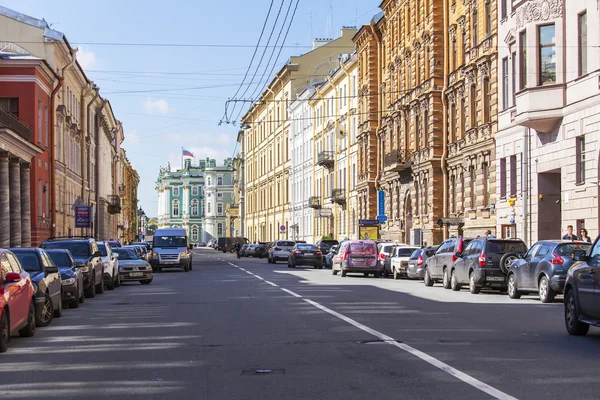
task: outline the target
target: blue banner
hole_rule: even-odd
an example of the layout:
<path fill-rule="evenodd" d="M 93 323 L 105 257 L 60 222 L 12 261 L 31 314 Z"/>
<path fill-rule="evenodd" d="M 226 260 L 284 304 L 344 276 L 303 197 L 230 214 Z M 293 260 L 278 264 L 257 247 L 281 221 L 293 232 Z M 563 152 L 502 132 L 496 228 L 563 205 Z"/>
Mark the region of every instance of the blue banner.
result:
<path fill-rule="evenodd" d="M 385 214 L 385 191 L 381 190 L 378 193 L 378 215 L 380 216 L 384 216 Z"/>

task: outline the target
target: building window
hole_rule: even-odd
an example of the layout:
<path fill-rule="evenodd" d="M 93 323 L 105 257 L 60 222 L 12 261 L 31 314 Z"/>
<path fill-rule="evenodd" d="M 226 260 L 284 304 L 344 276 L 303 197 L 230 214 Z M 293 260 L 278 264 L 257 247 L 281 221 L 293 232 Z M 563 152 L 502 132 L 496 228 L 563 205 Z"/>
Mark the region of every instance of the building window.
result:
<path fill-rule="evenodd" d="M 197 196 L 198 194 L 198 186 L 192 186 L 192 194 L 193 196 Z"/>
<path fill-rule="evenodd" d="M 538 27 L 539 52 L 540 68 L 539 72 L 540 82 L 539 80 L 540 85 L 551 84 L 556 83 L 556 59 L 555 36 L 555 25 L 551 24 Z"/>
<path fill-rule="evenodd" d="M 219 223 L 221 222 L 217 223 L 217 235 L 218 237 L 222 237 L 223 235 L 223 223 Z"/>
<path fill-rule="evenodd" d="M 207 185 L 210 186 L 211 186 L 211 177 L 208 177 L 207 180 Z M 262 158 L 261 161 L 262 163 Z"/>
<path fill-rule="evenodd" d="M 48 148 L 49 144 L 49 117 L 48 108 L 47 105 L 44 109 L 44 143 Z"/>
<path fill-rule="evenodd" d="M 223 177 L 218 177 L 217 180 L 217 185 L 219 186 L 223 185 Z"/>
<path fill-rule="evenodd" d="M 172 211 L 173 217 L 176 218 L 180 216 L 179 203 L 179 201 L 175 200 L 174 202 L 173 200 Z"/>
<path fill-rule="evenodd" d="M 424 214 L 429 214 L 429 199 L 428 182 L 426 179 L 423 183 L 423 204 Z"/>
<path fill-rule="evenodd" d="M 475 209 L 476 207 L 476 171 L 475 166 L 471 166 L 470 173 L 470 193 L 471 209 Z"/>
<path fill-rule="evenodd" d="M 588 43 L 587 38 L 587 13 L 583 11 L 578 17 L 578 34 L 579 38 L 578 43 L 578 68 L 579 76 L 586 75 L 587 73 L 587 47 Z"/>
<path fill-rule="evenodd" d="M 520 84 L 519 88 L 522 89 L 526 88 L 527 84 L 527 40 L 526 31 L 522 31 L 519 35 L 520 56 L 519 63 L 519 68 Z"/>
<path fill-rule="evenodd" d="M 477 10 L 476 8 L 473 12 L 472 17 L 473 17 L 472 26 L 473 46 L 474 47 L 475 47 L 479 44 L 478 37 L 478 15 Z"/>
<path fill-rule="evenodd" d="M 38 101 L 38 113 L 37 118 L 38 118 L 37 122 L 38 138 L 38 143 L 42 143 L 42 132 L 43 134 L 42 127 L 42 105 L 41 101 Z"/>
<path fill-rule="evenodd" d="M 198 205 L 198 201 L 194 200 L 192 203 L 191 209 L 192 213 L 192 216 L 198 216 L 198 209 L 199 209 Z"/>
<path fill-rule="evenodd" d="M 466 56 L 466 46 L 467 42 L 466 35 L 466 27 L 465 30 L 462 31 L 462 39 L 460 44 L 461 46 L 461 53 L 460 51 L 461 57 L 461 65 L 463 65 L 465 64 Z"/>
<path fill-rule="evenodd" d="M 506 198 L 506 189 L 507 177 L 506 162 L 506 158 L 501 158 L 500 161 L 500 180 L 499 184 L 500 190 L 500 198 Z"/>
<path fill-rule="evenodd" d="M 487 38 L 491 36 L 492 25 L 491 8 L 491 4 L 489 1 L 485 3 L 486 21 L 486 38 Z"/>
<path fill-rule="evenodd" d="M 503 19 L 507 18 L 507 0 L 501 0 L 501 19 Z"/>
<path fill-rule="evenodd" d="M 452 40 L 452 51 L 451 58 L 452 62 L 451 71 L 454 71 L 456 68 L 456 61 L 458 56 L 457 53 L 456 42 L 456 38 L 455 36 Z"/>
<path fill-rule="evenodd" d="M 429 118 L 428 109 L 424 109 L 423 126 L 423 147 L 425 148 L 429 147 Z"/>
<path fill-rule="evenodd" d="M 191 238 L 192 242 L 196 242 L 198 241 L 199 231 L 198 227 L 194 225 L 191 230 Z"/>
<path fill-rule="evenodd" d="M 455 213 L 456 211 L 456 178 L 453 174 L 450 178 L 450 201 L 449 208 L 451 213 Z"/>
<path fill-rule="evenodd" d="M 456 105 L 454 101 L 450 104 L 450 114 L 448 142 L 452 142 L 456 140 L 457 136 L 456 131 Z"/>
<path fill-rule="evenodd" d="M 217 199 L 222 199 L 223 197 L 223 193 L 217 193 Z"/>
<path fill-rule="evenodd" d="M 420 215 L 420 209 L 419 205 L 420 201 L 419 192 L 419 185 L 418 181 L 415 181 L 415 215 Z"/>
<path fill-rule="evenodd" d="M 584 136 L 576 137 L 576 183 L 581 184 L 585 182 L 585 140 Z"/>
<path fill-rule="evenodd" d="M 482 97 L 482 106 L 483 122 L 486 123 L 490 122 L 490 104 L 489 100 L 490 94 L 490 81 L 489 77 L 483 78 Z"/>
<path fill-rule="evenodd" d="M 503 110 L 507 109 L 509 106 L 509 83 L 508 60 L 508 56 L 502 59 L 502 100 Z"/>
<path fill-rule="evenodd" d="M 223 212 L 223 204 L 221 203 L 217 203 L 217 215 L 221 216 Z"/>
<path fill-rule="evenodd" d="M 175 197 L 179 196 L 179 187 L 173 187 L 172 193 Z"/>
<path fill-rule="evenodd" d="M 516 197 L 517 193 L 517 156 L 515 155 L 511 155 L 510 158 L 510 196 L 512 197 Z"/>
<path fill-rule="evenodd" d="M 459 109 L 460 115 L 460 130 L 461 131 L 457 132 L 457 138 L 462 138 L 466 129 L 466 119 L 465 121 L 466 105 L 465 99 L 463 96 L 460 100 L 460 111 Z"/>
<path fill-rule="evenodd" d="M 512 105 L 515 106 L 516 104 L 516 84 L 517 76 L 516 72 L 517 70 L 516 63 L 517 59 L 516 52 L 512 53 L 511 67 L 512 81 L 511 85 L 512 101 Z"/>
<path fill-rule="evenodd" d="M 211 211 L 211 204 L 209 201 L 207 204 L 207 213 L 209 213 L 210 215 Z"/>
<path fill-rule="evenodd" d="M 470 121 L 470 127 L 475 129 L 476 125 L 476 89 L 475 85 L 471 85 L 470 88 L 470 103 L 469 107 Z"/>
<path fill-rule="evenodd" d="M 483 182 L 483 206 L 488 208 L 489 204 L 490 196 L 489 192 L 490 184 L 490 179 L 489 166 L 487 162 L 486 162 L 482 164 Z"/>

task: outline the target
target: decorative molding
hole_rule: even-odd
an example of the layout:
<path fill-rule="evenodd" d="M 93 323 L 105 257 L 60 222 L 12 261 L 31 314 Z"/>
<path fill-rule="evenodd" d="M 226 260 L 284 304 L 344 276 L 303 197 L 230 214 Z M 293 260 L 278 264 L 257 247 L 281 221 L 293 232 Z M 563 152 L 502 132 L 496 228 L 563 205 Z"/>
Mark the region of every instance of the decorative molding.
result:
<path fill-rule="evenodd" d="M 530 22 L 545 21 L 556 18 L 562 17 L 562 0 L 539 0 L 535 1 L 531 0 L 522 5 L 516 12 L 516 25 L 518 29 Z"/>
<path fill-rule="evenodd" d="M 481 80 L 485 79 L 490 77 L 490 69 L 489 64 L 487 60 L 481 60 L 477 65 L 478 74 Z"/>
<path fill-rule="evenodd" d="M 455 93 L 452 91 L 448 91 L 446 95 L 449 104 L 453 104 L 455 101 Z"/>
<path fill-rule="evenodd" d="M 455 26 L 454 24 L 449 27 L 449 34 L 451 42 L 456 40 L 456 24 Z"/>
<path fill-rule="evenodd" d="M 476 82 L 476 73 L 474 68 L 470 68 L 469 70 L 464 71 L 465 80 L 469 86 L 475 84 Z"/>
<path fill-rule="evenodd" d="M 457 22 L 460 27 L 462 32 L 466 32 L 467 26 L 467 21 L 465 15 L 463 15 L 457 19 Z"/>

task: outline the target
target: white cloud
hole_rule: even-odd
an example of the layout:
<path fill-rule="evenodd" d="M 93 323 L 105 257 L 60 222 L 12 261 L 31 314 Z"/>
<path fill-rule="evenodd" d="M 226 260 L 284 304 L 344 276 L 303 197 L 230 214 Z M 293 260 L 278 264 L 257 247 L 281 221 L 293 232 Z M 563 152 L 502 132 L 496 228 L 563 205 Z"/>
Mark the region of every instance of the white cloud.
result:
<path fill-rule="evenodd" d="M 169 105 L 167 101 L 163 99 L 154 99 L 151 97 L 147 97 L 143 103 L 143 108 L 145 113 L 152 115 L 165 115 L 171 112 L 172 110 Z"/>
<path fill-rule="evenodd" d="M 96 55 L 90 50 L 83 46 L 79 46 L 78 49 L 79 49 L 76 56 L 79 63 L 84 70 L 92 69 L 96 66 L 97 62 Z"/>
<path fill-rule="evenodd" d="M 133 131 L 127 132 L 126 130 L 125 135 L 125 139 L 122 147 L 126 148 L 126 149 L 130 148 L 127 146 L 129 146 L 141 143 L 141 137 L 138 131 Z"/>

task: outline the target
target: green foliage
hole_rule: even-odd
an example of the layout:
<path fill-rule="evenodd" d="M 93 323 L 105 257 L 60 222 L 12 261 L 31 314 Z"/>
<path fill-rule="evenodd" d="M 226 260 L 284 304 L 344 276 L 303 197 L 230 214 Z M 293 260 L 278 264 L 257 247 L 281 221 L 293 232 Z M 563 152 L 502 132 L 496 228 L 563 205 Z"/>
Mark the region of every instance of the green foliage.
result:
<path fill-rule="evenodd" d="M 333 240 L 333 236 L 331 235 L 323 235 L 321 239 L 324 240 Z"/>

